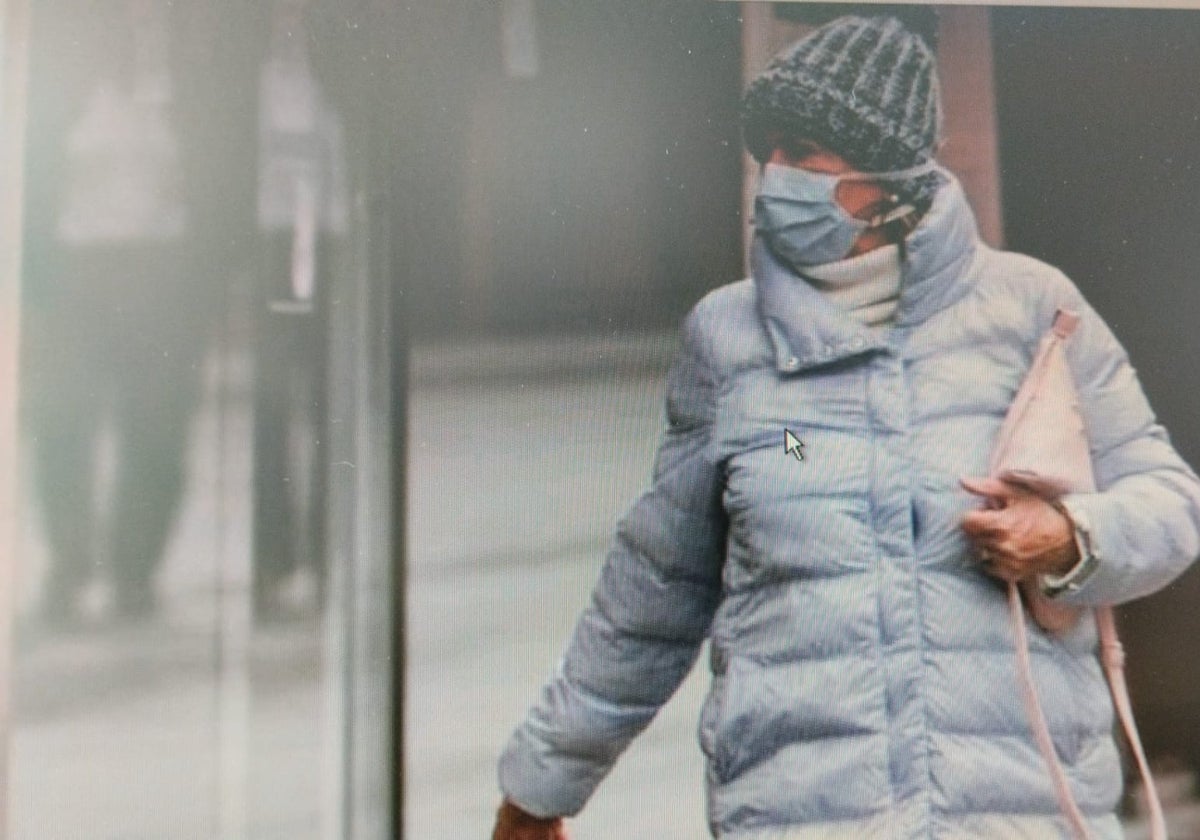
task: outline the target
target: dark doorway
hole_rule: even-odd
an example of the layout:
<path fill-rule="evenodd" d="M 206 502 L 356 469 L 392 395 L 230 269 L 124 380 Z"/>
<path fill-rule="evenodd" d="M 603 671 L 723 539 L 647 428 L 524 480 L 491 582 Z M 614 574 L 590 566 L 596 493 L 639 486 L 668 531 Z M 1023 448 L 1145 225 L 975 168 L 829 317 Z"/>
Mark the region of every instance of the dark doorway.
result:
<path fill-rule="evenodd" d="M 437 103 L 458 113 L 440 117 L 448 132 L 432 163 L 448 176 L 438 187 L 453 208 L 437 240 L 444 270 L 415 292 L 413 305 L 424 314 L 413 321 L 426 331 L 526 332 L 537 329 L 605 330 L 619 324 L 673 325 L 703 291 L 738 278 L 740 270 L 740 167 L 737 107 L 740 84 L 740 32 L 736 6 L 719 4 L 615 2 L 600 4 L 537 3 L 514 19 L 507 19 L 520 4 L 497 4 L 469 25 L 472 50 L 459 51 L 461 83 L 454 99 Z M 522 45 L 515 59 L 504 38 L 515 29 Z"/>

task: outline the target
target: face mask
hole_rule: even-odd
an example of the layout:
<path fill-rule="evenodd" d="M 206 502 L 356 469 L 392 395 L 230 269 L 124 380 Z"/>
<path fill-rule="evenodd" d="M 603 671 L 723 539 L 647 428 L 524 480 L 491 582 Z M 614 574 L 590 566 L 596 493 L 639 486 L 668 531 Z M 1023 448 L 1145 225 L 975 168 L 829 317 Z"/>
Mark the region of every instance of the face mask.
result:
<path fill-rule="evenodd" d="M 764 166 L 759 191 L 755 200 L 755 226 L 779 255 L 795 266 L 821 265 L 844 258 L 859 235 L 869 228 L 883 225 L 912 211 L 911 205 L 904 205 L 869 221 L 854 218 L 835 200 L 837 186 L 840 180 L 904 180 L 933 171 L 937 163 L 930 161 L 913 168 L 884 173 L 850 173 L 838 175 L 814 172 L 784 165 L 768 164 Z"/>

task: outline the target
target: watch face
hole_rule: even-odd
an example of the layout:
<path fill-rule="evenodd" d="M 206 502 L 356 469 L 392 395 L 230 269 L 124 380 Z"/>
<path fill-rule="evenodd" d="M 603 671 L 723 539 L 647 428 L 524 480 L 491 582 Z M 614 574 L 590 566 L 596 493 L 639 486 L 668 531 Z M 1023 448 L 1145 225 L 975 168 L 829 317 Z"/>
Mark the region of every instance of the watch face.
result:
<path fill-rule="evenodd" d="M 1099 561 L 1094 555 L 1089 552 L 1084 554 L 1080 562 L 1064 576 L 1051 583 L 1043 583 L 1042 588 L 1043 593 L 1050 597 L 1054 597 L 1062 594 L 1079 590 L 1095 571 L 1098 567 Z"/>

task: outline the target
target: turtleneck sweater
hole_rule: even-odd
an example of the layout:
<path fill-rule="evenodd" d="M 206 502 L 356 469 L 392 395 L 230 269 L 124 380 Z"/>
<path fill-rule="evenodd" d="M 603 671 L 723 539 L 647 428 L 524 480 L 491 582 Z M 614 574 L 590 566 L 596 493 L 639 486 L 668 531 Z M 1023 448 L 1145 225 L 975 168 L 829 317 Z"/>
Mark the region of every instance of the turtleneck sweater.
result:
<path fill-rule="evenodd" d="M 898 302 L 902 275 L 898 244 L 890 244 L 850 258 L 815 266 L 805 266 L 800 276 L 833 303 L 847 312 L 850 317 L 874 331 L 882 330 L 893 322 Z"/>

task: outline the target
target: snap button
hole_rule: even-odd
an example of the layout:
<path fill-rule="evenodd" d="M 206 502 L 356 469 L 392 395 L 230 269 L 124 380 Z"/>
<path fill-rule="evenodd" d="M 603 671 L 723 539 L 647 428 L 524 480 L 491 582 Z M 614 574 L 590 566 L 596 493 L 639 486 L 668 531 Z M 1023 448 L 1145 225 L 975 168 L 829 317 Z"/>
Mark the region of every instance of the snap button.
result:
<path fill-rule="evenodd" d="M 799 361 L 795 356 L 789 357 L 786 361 L 785 366 L 790 369 L 795 369 L 799 365 Z"/>

